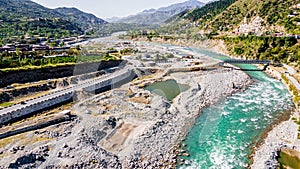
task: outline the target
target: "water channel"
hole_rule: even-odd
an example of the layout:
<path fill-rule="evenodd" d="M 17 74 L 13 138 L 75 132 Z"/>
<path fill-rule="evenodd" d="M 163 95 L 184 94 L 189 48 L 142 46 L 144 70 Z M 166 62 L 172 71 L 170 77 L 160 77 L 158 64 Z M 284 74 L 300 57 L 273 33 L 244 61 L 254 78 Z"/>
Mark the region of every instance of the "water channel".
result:
<path fill-rule="evenodd" d="M 263 72 L 259 71 L 249 71 L 248 74 L 253 78 L 254 82 L 246 91 L 234 94 L 222 100 L 218 103 L 202 110 L 201 114 L 187 136 L 185 143 L 186 149 L 190 156 L 185 158 L 187 164 L 177 167 L 180 168 L 211 169 L 217 169 L 246 168 L 250 163 L 249 155 L 251 154 L 251 147 L 259 141 L 263 133 L 275 122 L 285 114 L 293 109 L 293 104 L 289 93 L 284 85 L 278 80 L 271 78 Z M 204 56 L 208 56 L 217 59 L 226 59 L 225 56 L 204 50 L 197 49 L 185 48 L 185 50 L 189 50 Z M 170 92 L 160 86 L 167 82 L 159 82 L 147 89 L 153 92 L 159 88 L 160 93 L 164 94 Z M 256 67 L 252 65 L 236 65 L 241 68 L 246 69 L 255 69 Z M 179 94 L 167 98 L 171 100 Z M 170 45 L 159 45 L 167 47 L 175 47 Z M 177 85 L 175 81 L 166 83 L 173 83 Z M 179 88 L 178 92 L 183 92 Z"/>
<path fill-rule="evenodd" d="M 179 167 L 180 168 L 214 169 L 245 168 L 250 164 L 250 159 L 248 158 L 251 153 L 251 146 L 259 141 L 262 135 L 266 130 L 272 124 L 285 113 L 293 108 L 291 97 L 284 85 L 279 81 L 269 77 L 263 72 L 256 71 L 254 72 L 247 72 L 255 81 L 246 91 L 235 94 L 210 107 L 204 109 L 201 115 L 196 121 L 195 125 L 190 131 L 185 142 L 187 144 L 186 149 L 190 156 L 185 158 L 187 164 Z M 197 49 L 188 49 L 201 54 L 218 59 L 224 59 L 224 56 L 214 53 Z M 245 69 L 255 69 L 255 67 L 251 65 L 236 65 Z"/>

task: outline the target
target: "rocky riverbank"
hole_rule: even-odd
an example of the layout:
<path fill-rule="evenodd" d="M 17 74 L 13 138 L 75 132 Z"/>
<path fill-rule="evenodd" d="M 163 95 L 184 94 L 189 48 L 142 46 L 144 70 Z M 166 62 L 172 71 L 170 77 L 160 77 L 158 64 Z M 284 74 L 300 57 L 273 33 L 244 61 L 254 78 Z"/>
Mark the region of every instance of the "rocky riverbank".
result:
<path fill-rule="evenodd" d="M 288 120 L 281 121 L 273 128 L 266 134 L 266 138 L 264 139 L 262 144 L 257 147 L 254 147 L 254 152 L 252 156 L 252 162 L 251 168 L 255 169 L 258 168 L 264 168 L 277 169 L 279 166 L 278 157 L 279 159 L 279 153 L 282 148 L 286 148 L 295 150 L 300 152 L 300 141 L 298 138 L 298 132 L 299 126 L 294 119 L 299 119 L 299 113 L 297 107 L 292 113 Z M 289 90 L 288 84 L 283 80 L 280 72 L 272 67 L 269 67 L 266 72 L 270 76 L 277 79 L 282 81 L 286 86 Z"/>
<path fill-rule="evenodd" d="M 162 38 L 153 38 L 152 37 L 151 42 L 154 42 L 164 44 L 169 44 L 181 46 L 186 46 L 195 48 L 199 48 L 203 49 L 217 53 L 228 56 L 230 56 L 229 51 L 228 53 L 227 48 L 223 40 L 210 40 L 210 39 L 198 41 L 194 40 L 179 39 L 175 40 L 165 40 Z M 140 42 L 142 41 L 145 42 L 149 42 L 147 38 L 145 37 L 140 37 L 136 39 L 133 40 Z"/>
<path fill-rule="evenodd" d="M 291 120 L 281 122 L 276 126 L 269 132 L 268 132 L 267 136 L 264 140 L 263 144 L 258 147 L 254 148 L 255 152 L 253 156 L 253 163 L 250 167 L 254 169 L 260 168 L 277 169 L 279 166 L 278 157 L 279 159 L 279 153 L 282 148 L 287 148 L 297 150 L 299 153 L 300 149 L 300 142 L 298 138 L 298 129 L 299 127 L 293 120 L 289 119 Z M 294 117 L 299 118 L 298 112 L 295 112 L 291 115 Z"/>
<path fill-rule="evenodd" d="M 266 138 L 262 140 L 262 145 L 260 143 L 258 147 L 254 147 L 254 151 L 251 157 L 253 163 L 251 168 L 277 168 L 279 164 L 278 162 L 279 150 L 286 147 L 291 148 L 298 150 L 300 145 L 298 138 L 297 140 L 299 126 L 292 119 L 292 117 L 299 119 L 298 111 L 292 113 L 290 120 L 286 120 L 279 121 L 277 125 L 266 134 Z M 213 40 L 197 41 L 197 42 L 185 40 L 171 40 L 165 41 L 159 38 L 155 38 L 151 40 L 160 43 L 170 43 L 175 45 L 188 46 L 199 48 L 201 48 L 225 55 L 229 56 L 229 54 L 223 41 L 221 40 Z M 267 74 L 272 77 L 280 80 L 285 83 L 282 78 L 281 73 L 276 70 L 272 68 L 267 68 Z M 138 39 L 142 40 L 146 41 L 146 39 Z M 238 56 L 234 56 L 234 57 L 238 58 Z"/>
<path fill-rule="evenodd" d="M 170 102 L 163 97 L 152 93 L 139 87 L 139 81 L 135 81 L 116 89 L 93 96 L 89 93 L 82 92 L 81 95 L 85 95 L 87 100 L 75 104 L 72 111 L 78 118 L 71 122 L 59 124 L 38 131 L 25 133 L 2 140 L 0 140 L 0 163 L 3 168 L 15 167 L 22 168 L 30 167 L 43 168 L 123 168 L 174 168 L 178 160 L 177 155 L 184 152 L 178 151 L 178 146 L 182 139 L 184 139 L 188 131 L 193 124 L 195 119 L 199 116 L 203 107 L 208 106 L 217 102 L 222 98 L 244 89 L 251 83 L 251 79 L 245 73 L 240 71 L 219 68 L 210 70 L 190 72 L 174 73 L 164 77 L 166 79 L 175 79 L 178 83 L 190 85 L 190 89 L 182 93 Z M 11 142 L 11 139 L 20 141 L 15 141 Z"/>

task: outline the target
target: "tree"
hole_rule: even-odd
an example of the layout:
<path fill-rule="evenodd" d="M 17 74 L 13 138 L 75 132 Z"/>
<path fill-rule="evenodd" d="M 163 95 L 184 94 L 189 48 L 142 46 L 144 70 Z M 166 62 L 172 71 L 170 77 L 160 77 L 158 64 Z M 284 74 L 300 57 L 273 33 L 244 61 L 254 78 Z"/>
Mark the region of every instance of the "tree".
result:
<path fill-rule="evenodd" d="M 19 59 L 21 56 L 21 52 L 19 48 L 16 48 L 16 54 Z"/>

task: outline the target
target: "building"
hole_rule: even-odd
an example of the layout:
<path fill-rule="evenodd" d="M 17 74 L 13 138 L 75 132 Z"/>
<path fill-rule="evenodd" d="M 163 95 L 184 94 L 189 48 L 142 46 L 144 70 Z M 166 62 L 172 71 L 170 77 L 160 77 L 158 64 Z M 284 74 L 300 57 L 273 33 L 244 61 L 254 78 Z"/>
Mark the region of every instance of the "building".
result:
<path fill-rule="evenodd" d="M 263 19 L 258 16 L 254 18 L 248 23 L 247 20 L 247 18 L 245 17 L 243 22 L 237 29 L 233 31 L 236 34 L 241 34 L 248 35 L 252 34 L 257 35 L 262 35 L 264 32 L 264 26 L 263 28 L 262 24 L 264 21 Z"/>
<path fill-rule="evenodd" d="M 49 50 L 49 46 L 43 45 L 33 45 L 32 47 L 32 51 L 45 51 Z"/>

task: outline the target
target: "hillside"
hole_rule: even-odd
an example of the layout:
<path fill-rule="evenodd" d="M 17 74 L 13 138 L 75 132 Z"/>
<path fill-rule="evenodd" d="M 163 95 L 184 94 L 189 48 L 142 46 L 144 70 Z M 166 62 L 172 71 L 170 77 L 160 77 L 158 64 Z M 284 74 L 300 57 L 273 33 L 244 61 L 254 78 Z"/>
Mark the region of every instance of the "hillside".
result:
<path fill-rule="evenodd" d="M 167 20 L 166 21 L 164 25 L 158 30 L 160 33 L 167 34 L 185 35 L 185 34 L 189 37 L 196 37 L 200 33 L 202 34 L 205 29 L 208 25 L 207 24 L 208 21 L 210 21 L 218 15 L 225 10 L 237 0 L 221 0 L 219 1 L 212 1 L 208 3 L 202 7 L 191 10 L 186 10 L 181 12 Z"/>
<path fill-rule="evenodd" d="M 53 37 L 70 36 L 83 34 L 86 29 L 106 23 L 106 22 L 90 14 L 87 14 L 74 8 L 61 8 L 53 10 L 42 6 L 36 3 L 29 0 L 0 0 L 0 44 L 2 43 L 11 42 L 12 37 L 30 36 L 37 35 L 43 37 Z"/>
<path fill-rule="evenodd" d="M 179 13 L 188 9 L 193 9 L 202 7 L 205 4 L 196 0 L 190 0 L 185 2 L 171 5 L 167 7 L 163 7 L 158 9 L 153 9 L 145 10 L 135 15 L 134 15 L 119 19 L 114 18 L 115 22 L 122 23 L 130 23 L 149 24 L 147 25 L 156 24 L 161 24 L 165 22 L 166 20 Z"/>
<path fill-rule="evenodd" d="M 184 19 L 187 19 L 191 21 L 198 21 L 196 20 L 204 21 L 204 22 L 208 19 L 210 19 L 214 17 L 218 14 L 222 12 L 228 7 L 233 4 L 236 0 L 221 0 L 219 1 L 215 1 L 210 3 L 206 5 L 202 8 L 195 9 L 190 12 L 186 12 L 186 14 L 182 13 Z"/>
<path fill-rule="evenodd" d="M 156 36 L 166 40 L 180 41 L 182 39 L 192 42 L 200 41 L 209 39 L 217 43 L 224 42 L 229 54 L 235 56 L 252 59 L 265 59 L 290 64 L 300 69 L 300 12 L 300 0 L 267 0 L 263 1 L 257 0 L 220 0 L 208 4 L 198 9 L 184 11 L 169 19 L 167 23 L 158 29 L 152 31 Z M 148 34 L 148 38 L 152 37 Z"/>
<path fill-rule="evenodd" d="M 29 0 L 0 0 L 1 18 L 3 21 L 3 18 L 6 19 L 12 20 L 17 18 L 24 18 L 28 19 L 33 18 L 51 18 L 60 17 L 61 15 L 55 11 L 51 10 L 36 3 Z"/>
<path fill-rule="evenodd" d="M 210 29 L 214 30 L 223 31 L 230 31 L 236 28 L 245 22 L 248 23 L 256 17 L 261 18 L 261 23 L 268 31 L 281 32 L 285 32 L 295 34 L 300 34 L 299 24 L 297 27 L 297 24 L 300 20 L 297 9 L 296 8 L 296 12 L 294 9 L 297 4 L 300 3 L 300 0 L 267 0 L 263 1 L 257 0 L 238 0 L 230 6 L 219 15 L 211 20 L 208 25 Z M 293 17 L 288 16 L 294 13 L 298 13 Z M 280 28 L 283 27 L 284 29 Z"/>
<path fill-rule="evenodd" d="M 191 23 L 195 23 L 196 27 L 206 32 L 231 32 L 248 33 L 261 34 L 271 32 L 277 32 L 295 34 L 300 34 L 300 14 L 299 6 L 297 9 L 297 4 L 300 3 L 300 0 L 267 0 L 263 1 L 257 0 L 221 0 L 219 1 L 215 1 L 207 4 L 203 7 L 197 9 L 184 11 L 176 15 L 166 22 L 172 26 L 180 24 L 183 25 L 187 25 Z"/>
<path fill-rule="evenodd" d="M 82 25 L 82 27 L 86 29 L 91 28 L 95 26 L 104 25 L 102 24 L 108 23 L 102 19 L 99 18 L 92 14 L 86 13 L 81 11 L 76 8 L 69 8 L 64 7 L 60 8 L 57 8 L 53 10 L 65 16 L 63 18 L 74 23 L 76 23 L 80 25 Z"/>

